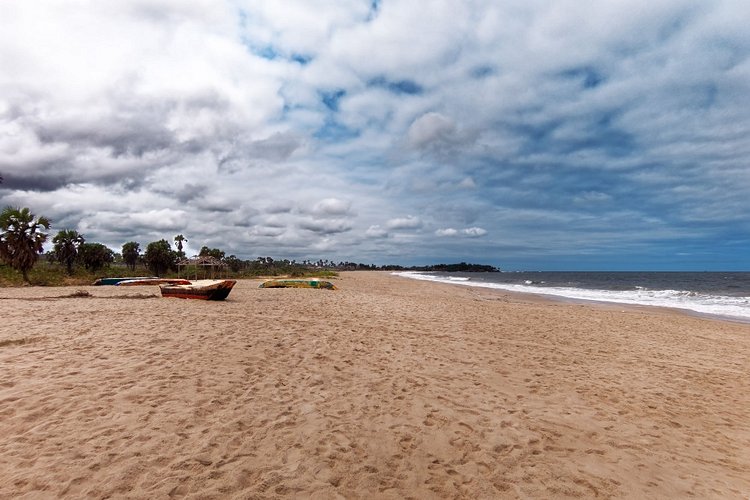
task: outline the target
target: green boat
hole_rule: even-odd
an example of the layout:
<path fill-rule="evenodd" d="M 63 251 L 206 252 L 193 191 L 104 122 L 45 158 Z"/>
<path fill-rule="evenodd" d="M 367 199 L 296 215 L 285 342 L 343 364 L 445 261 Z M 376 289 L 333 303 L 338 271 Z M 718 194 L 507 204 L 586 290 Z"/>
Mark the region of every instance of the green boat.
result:
<path fill-rule="evenodd" d="M 303 279 L 275 279 L 266 281 L 259 286 L 259 288 L 308 288 L 325 289 L 336 290 L 336 287 L 331 282 L 314 279 L 305 280 Z"/>

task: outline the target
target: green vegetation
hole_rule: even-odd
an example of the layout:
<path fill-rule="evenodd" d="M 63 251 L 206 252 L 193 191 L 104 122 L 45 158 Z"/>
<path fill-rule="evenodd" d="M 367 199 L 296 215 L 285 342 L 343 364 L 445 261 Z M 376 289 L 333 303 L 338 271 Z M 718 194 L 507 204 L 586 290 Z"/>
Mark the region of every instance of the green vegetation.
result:
<path fill-rule="evenodd" d="M 40 230 L 50 228 L 50 221 L 45 217 L 36 218 L 28 208 L 22 208 L 6 207 L 0 214 L 0 260 L 8 264 L 14 269 L 22 273 L 23 281 L 30 284 L 28 273 L 33 267 L 43 250 L 43 244 L 46 240 L 48 235 Z"/>
<path fill-rule="evenodd" d="M 177 257 L 177 253 L 172 250 L 168 241 L 162 239 L 148 244 L 144 257 L 146 265 L 151 272 L 157 276 L 161 276 L 168 271 L 176 267 Z"/>
<path fill-rule="evenodd" d="M 137 264 L 140 258 L 140 247 L 139 243 L 133 241 L 125 243 L 122 247 L 122 258 L 129 270 L 134 271 Z"/>
<path fill-rule="evenodd" d="M 65 265 L 69 275 L 73 275 L 73 266 L 78 258 L 79 248 L 85 243 L 85 239 L 77 231 L 65 229 L 58 232 L 52 241 L 54 245 L 52 253 L 57 261 Z"/>
<path fill-rule="evenodd" d="M 177 253 L 179 258 L 185 258 L 185 254 L 183 251 L 183 243 L 189 241 L 181 234 L 179 234 L 174 237 L 174 239 L 177 249 Z"/>
<path fill-rule="evenodd" d="M 31 284 L 39 286 L 80 286 L 91 285 L 96 279 L 104 277 L 113 277 L 142 276 L 152 274 L 141 260 L 132 269 L 123 262 L 115 262 L 96 271 L 91 271 L 82 266 L 75 268 L 73 274 L 69 275 L 63 265 L 53 260 L 47 260 L 43 258 L 28 274 Z M 298 264 L 293 265 L 288 261 L 279 260 L 272 266 L 267 266 L 256 261 L 241 261 L 243 266 L 240 270 L 233 271 L 227 264 L 224 268 L 216 270 L 216 278 L 249 279 L 263 277 L 275 277 L 279 276 L 300 278 L 309 277 L 332 278 L 338 275 L 337 271 L 325 269 L 306 268 Z M 19 286 L 23 284 L 21 274 L 8 265 L 0 264 L 0 287 Z M 189 277 L 197 275 L 201 277 L 208 277 L 205 270 L 197 269 L 193 266 L 182 267 L 178 276 Z M 178 277 L 177 271 L 172 269 L 164 273 L 164 277 Z"/>
<path fill-rule="evenodd" d="M 29 283 L 38 286 L 56 286 L 89 285 L 95 280 L 92 278 L 93 274 L 82 268 L 76 268 L 71 276 L 67 273 L 65 267 L 58 263 L 41 259 L 34 268 L 28 271 Z M 10 266 L 0 264 L 0 286 L 21 286 L 24 282 L 20 273 Z"/>
<path fill-rule="evenodd" d="M 106 266 L 114 262 L 114 252 L 103 244 L 99 243 L 84 243 L 79 250 L 79 260 L 84 265 L 85 269 L 92 272 L 96 272 Z"/>
<path fill-rule="evenodd" d="M 204 256 L 209 256 L 219 260 L 223 260 L 225 256 L 225 252 L 217 248 L 210 248 L 203 246 L 199 252 L 199 256 L 203 257 Z"/>

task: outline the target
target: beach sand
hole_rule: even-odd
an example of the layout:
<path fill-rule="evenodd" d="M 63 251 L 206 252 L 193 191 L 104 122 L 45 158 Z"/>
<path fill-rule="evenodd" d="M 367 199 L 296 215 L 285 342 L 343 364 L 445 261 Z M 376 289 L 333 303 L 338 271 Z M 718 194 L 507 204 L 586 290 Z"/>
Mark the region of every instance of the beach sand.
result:
<path fill-rule="evenodd" d="M 0 498 L 567 498 L 750 498 L 750 326 L 695 317 L 666 310 L 561 303 L 490 290 L 422 282 L 376 272 L 342 273 L 336 291 L 304 289 L 258 289 L 259 281 L 241 280 L 224 303 L 162 298 L 157 287 L 0 288 Z M 87 290 L 93 297 L 62 297 L 78 290 Z"/>

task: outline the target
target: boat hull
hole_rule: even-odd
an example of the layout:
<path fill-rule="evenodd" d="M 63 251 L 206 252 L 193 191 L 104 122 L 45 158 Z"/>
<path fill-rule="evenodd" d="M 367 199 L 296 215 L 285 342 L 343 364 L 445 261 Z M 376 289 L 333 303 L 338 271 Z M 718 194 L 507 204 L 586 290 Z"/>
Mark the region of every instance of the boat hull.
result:
<path fill-rule="evenodd" d="M 319 280 L 288 279 L 278 279 L 274 280 L 270 280 L 266 281 L 259 286 L 259 288 L 308 288 L 325 289 L 336 290 L 336 287 L 331 282 Z"/>
<path fill-rule="evenodd" d="M 219 281 L 214 281 L 207 283 L 194 282 L 188 285 L 160 285 L 162 297 L 173 298 L 190 299 L 220 301 L 226 299 L 236 282 L 235 280 L 223 280 Z"/>

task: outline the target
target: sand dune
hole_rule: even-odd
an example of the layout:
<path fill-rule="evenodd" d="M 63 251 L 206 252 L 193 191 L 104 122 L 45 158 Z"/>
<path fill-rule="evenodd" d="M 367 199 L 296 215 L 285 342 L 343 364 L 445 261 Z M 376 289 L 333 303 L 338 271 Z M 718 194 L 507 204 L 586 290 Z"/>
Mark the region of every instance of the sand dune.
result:
<path fill-rule="evenodd" d="M 284 498 L 619 498 L 749 498 L 750 489 L 750 327 L 663 311 L 545 302 L 532 297 L 409 280 L 382 273 L 343 273 L 335 291 L 302 289 L 258 289 L 259 281 L 240 281 L 224 303 L 159 298 L 157 287 L 85 287 L 91 298 L 64 297 L 82 288 L 0 288 L 0 498 Z"/>

